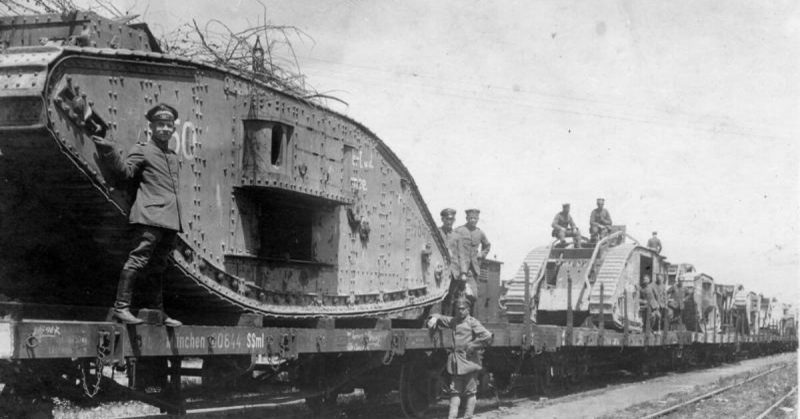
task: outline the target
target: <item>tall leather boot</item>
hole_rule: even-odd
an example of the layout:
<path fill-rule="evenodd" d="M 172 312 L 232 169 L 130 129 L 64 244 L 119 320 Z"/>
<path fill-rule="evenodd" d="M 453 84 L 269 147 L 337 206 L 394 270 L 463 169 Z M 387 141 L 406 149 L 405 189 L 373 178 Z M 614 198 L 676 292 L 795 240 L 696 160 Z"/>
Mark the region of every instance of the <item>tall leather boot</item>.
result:
<path fill-rule="evenodd" d="M 182 322 L 179 321 L 168 316 L 164 310 L 163 297 L 163 279 L 164 273 L 162 272 L 151 275 L 150 291 L 152 296 L 152 300 L 153 308 L 161 312 L 162 316 L 163 325 L 167 327 L 178 327 L 182 326 Z"/>
<path fill-rule="evenodd" d="M 113 317 L 126 324 L 135 325 L 143 323 L 143 320 L 136 317 L 130 312 L 130 306 L 132 298 L 133 290 L 138 272 L 131 270 L 123 269 L 120 274 L 117 291 L 116 300 L 114 304 Z"/>
<path fill-rule="evenodd" d="M 476 395 L 472 395 L 467 398 L 466 403 L 464 415 L 464 419 L 472 419 L 474 414 L 474 410 L 476 405 L 476 401 L 477 401 Z"/>

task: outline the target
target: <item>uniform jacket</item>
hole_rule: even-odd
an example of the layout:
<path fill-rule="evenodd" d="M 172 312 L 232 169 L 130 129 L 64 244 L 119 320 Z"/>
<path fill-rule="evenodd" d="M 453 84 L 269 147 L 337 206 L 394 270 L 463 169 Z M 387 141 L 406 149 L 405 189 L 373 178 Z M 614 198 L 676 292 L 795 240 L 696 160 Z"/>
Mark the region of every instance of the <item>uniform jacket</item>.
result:
<path fill-rule="evenodd" d="M 603 208 L 604 209 L 595 208 L 590 215 L 590 226 L 598 225 L 607 226 L 611 226 L 612 222 L 610 214 L 607 209 Z"/>
<path fill-rule="evenodd" d="M 685 302 L 684 304 L 685 295 L 684 288 L 674 285 L 669 288 L 669 304 L 671 308 L 683 310 Z"/>
<path fill-rule="evenodd" d="M 447 372 L 452 375 L 462 375 L 475 372 L 481 369 L 482 365 L 481 353 L 483 348 L 487 347 L 491 343 L 492 335 L 479 321 L 471 316 L 467 315 L 462 321 L 458 322 L 454 317 L 446 316 L 440 316 L 437 321 L 437 326 L 448 329 L 452 335 L 454 345 L 452 350 L 448 356 Z"/>
<path fill-rule="evenodd" d="M 652 284 L 648 284 L 642 288 L 641 293 L 641 297 L 652 310 L 656 310 L 660 307 L 658 301 L 657 295 L 655 289 L 655 288 Z"/>
<path fill-rule="evenodd" d="M 476 226 L 472 231 L 465 225 L 455 228 L 455 232 L 457 239 L 457 260 L 461 273 L 465 273 L 472 269 L 475 274 L 480 274 L 480 266 L 479 257 L 484 258 L 488 255 L 491 245 L 483 231 Z"/>
<path fill-rule="evenodd" d="M 648 248 L 653 249 L 658 253 L 660 253 L 662 246 L 660 239 L 657 237 L 650 237 L 652 238 L 648 239 L 647 246 Z"/>
<path fill-rule="evenodd" d="M 652 286 L 656 296 L 658 303 L 661 308 L 665 308 L 667 305 L 667 290 L 664 284 L 655 284 L 650 286 Z"/>
<path fill-rule="evenodd" d="M 460 268 L 458 248 L 458 237 L 454 229 L 444 230 L 443 226 L 439 226 L 440 233 L 444 239 L 449 253 L 447 272 L 454 278 L 458 278 L 461 272 Z"/>
<path fill-rule="evenodd" d="M 570 214 L 564 214 L 562 210 L 556 214 L 551 224 L 553 236 L 557 236 L 558 231 L 558 227 L 562 227 L 568 229 L 575 229 L 576 227 L 573 219 Z"/>
<path fill-rule="evenodd" d="M 180 204 L 178 199 L 179 177 L 179 163 L 177 155 L 168 147 L 161 149 L 152 140 L 145 143 L 138 143 L 132 147 L 124 159 L 120 155 L 113 147 L 106 150 L 99 150 L 101 158 L 119 179 L 137 183 L 136 198 L 130 210 L 129 223 L 159 227 L 182 232 L 182 220 Z"/>

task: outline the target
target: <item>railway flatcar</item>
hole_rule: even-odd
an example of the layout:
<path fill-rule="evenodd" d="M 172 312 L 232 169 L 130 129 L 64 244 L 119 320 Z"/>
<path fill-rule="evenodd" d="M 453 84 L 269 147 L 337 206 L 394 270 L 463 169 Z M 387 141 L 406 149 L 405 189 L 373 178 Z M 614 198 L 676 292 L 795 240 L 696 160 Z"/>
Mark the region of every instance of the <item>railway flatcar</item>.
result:
<path fill-rule="evenodd" d="M 335 406 L 338 395 L 361 387 L 369 400 L 397 390 L 402 410 L 410 417 L 421 417 L 440 394 L 448 351 L 454 350 L 453 334 L 424 328 L 426 315 L 435 310 L 450 286 L 442 272 L 449 253 L 410 173 L 382 140 L 361 124 L 297 95 L 277 89 L 248 74 L 181 57 L 165 55 L 145 25 L 105 19 L 91 12 L 0 17 L 0 260 L 0 417 L 51 417 L 53 397 L 91 405 L 97 400 L 141 400 L 173 415 L 234 402 L 244 405 L 285 399 L 289 393 L 317 411 Z M 610 235 L 584 248 L 546 246 L 532 250 L 515 277 L 501 288 L 501 261 L 482 260 L 475 314 L 494 335 L 485 355 L 482 388 L 512 389 L 527 382 L 543 393 L 618 367 L 636 371 L 716 362 L 741 356 L 796 349 L 796 317 L 791 309 L 784 310 L 779 334 L 745 335 L 733 330 L 652 330 L 639 311 L 639 286 L 647 279 L 686 281 L 704 280 L 689 264 L 674 267 L 616 227 Z M 103 127 L 122 150 L 148 138 L 143 113 L 159 101 L 173 104 L 182 119 L 170 144 L 180 160 L 180 204 L 186 211 L 185 225 L 168 271 L 166 306 L 186 323 L 181 328 L 164 328 L 151 309 L 137 311 L 144 324 L 121 324 L 108 316 L 117 274 L 125 254 L 126 219 L 131 203 L 130 185 L 113 178 L 102 166 L 85 125 Z M 701 291 L 697 305 L 704 316 L 712 297 Z"/>

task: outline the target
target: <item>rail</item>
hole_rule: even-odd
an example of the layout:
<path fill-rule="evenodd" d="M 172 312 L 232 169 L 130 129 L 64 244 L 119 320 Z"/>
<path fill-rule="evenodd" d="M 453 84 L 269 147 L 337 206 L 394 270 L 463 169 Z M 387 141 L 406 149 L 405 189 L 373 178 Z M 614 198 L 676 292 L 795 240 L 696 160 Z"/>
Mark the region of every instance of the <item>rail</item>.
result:
<path fill-rule="evenodd" d="M 787 367 L 787 365 L 782 365 L 751 377 L 740 382 L 729 385 L 719 389 L 714 390 L 678 404 L 669 407 L 651 414 L 643 417 L 642 419 L 651 419 L 663 416 L 679 409 L 693 404 L 711 397 L 715 395 L 743 385 L 756 379 Z"/>
<path fill-rule="evenodd" d="M 797 391 L 798 386 L 794 386 L 791 390 L 763 412 L 755 419 L 763 419 L 767 417 L 772 411 L 783 403 L 790 396 Z"/>

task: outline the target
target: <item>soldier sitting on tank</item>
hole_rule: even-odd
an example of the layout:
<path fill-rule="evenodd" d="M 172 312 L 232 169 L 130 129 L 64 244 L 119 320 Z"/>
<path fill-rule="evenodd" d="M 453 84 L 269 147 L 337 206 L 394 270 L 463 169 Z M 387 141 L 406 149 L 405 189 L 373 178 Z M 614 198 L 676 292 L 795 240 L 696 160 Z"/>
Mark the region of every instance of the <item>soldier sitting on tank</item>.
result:
<path fill-rule="evenodd" d="M 462 399 L 466 399 L 463 418 L 472 418 L 476 402 L 477 384 L 477 377 L 482 368 L 482 351 L 491 343 L 492 335 L 479 321 L 470 315 L 470 302 L 464 298 L 459 298 L 456 302 L 456 313 L 454 317 L 439 315 L 434 315 L 428 320 L 427 325 L 430 329 L 441 328 L 449 329 L 453 340 L 453 347 L 448 355 L 446 369 L 451 378 L 449 389 L 450 397 L 449 413 L 448 418 L 456 419 Z"/>
<path fill-rule="evenodd" d="M 182 231 L 180 203 L 178 198 L 179 176 L 179 163 L 177 155 L 167 145 L 174 132 L 178 113 L 173 107 L 165 104 L 157 104 L 146 113 L 151 133 L 150 140 L 135 144 L 123 160 L 112 142 L 99 136 L 92 136 L 100 158 L 104 164 L 118 179 L 136 182 L 136 198 L 130 210 L 129 221 L 135 235 L 135 244 L 129 254 L 120 275 L 112 316 L 124 323 L 134 325 L 144 322 L 129 312 L 134 288 L 138 279 L 146 279 L 153 307 L 162 313 L 163 324 L 168 327 L 179 327 L 182 323 L 166 315 L 163 310 L 163 276 L 167 267 L 168 257 L 175 247 L 178 233 Z M 149 273 L 148 278 L 142 278 L 143 273 Z"/>
<path fill-rule="evenodd" d="M 607 209 L 604 208 L 604 198 L 598 198 L 596 202 L 598 206 L 591 212 L 590 219 L 590 229 L 591 239 L 593 242 L 597 242 L 609 234 L 612 224 L 612 220 L 610 214 Z"/>
<path fill-rule="evenodd" d="M 572 237 L 575 248 L 581 248 L 581 235 L 579 230 L 576 226 L 569 212 L 570 210 L 570 204 L 565 202 L 562 206 L 562 210 L 556 214 L 551 224 L 553 229 L 551 235 L 559 240 L 559 246 L 562 247 L 567 246 L 566 237 Z"/>
<path fill-rule="evenodd" d="M 479 277 L 481 268 L 481 260 L 487 256 L 490 250 L 491 245 L 483 231 L 477 227 L 480 213 L 479 209 L 469 209 L 465 211 L 467 221 L 465 225 L 458 227 L 455 231 L 457 243 L 456 244 L 456 259 L 459 264 L 459 271 L 460 289 L 473 305 L 477 298 L 477 281 Z"/>

